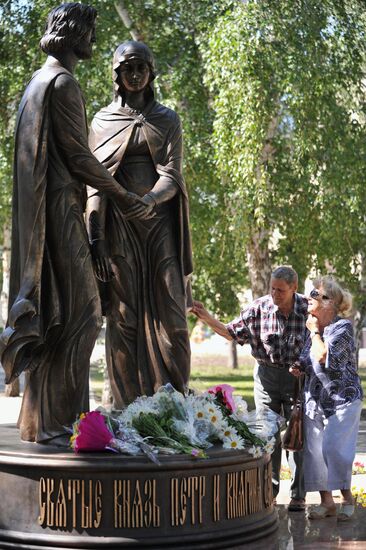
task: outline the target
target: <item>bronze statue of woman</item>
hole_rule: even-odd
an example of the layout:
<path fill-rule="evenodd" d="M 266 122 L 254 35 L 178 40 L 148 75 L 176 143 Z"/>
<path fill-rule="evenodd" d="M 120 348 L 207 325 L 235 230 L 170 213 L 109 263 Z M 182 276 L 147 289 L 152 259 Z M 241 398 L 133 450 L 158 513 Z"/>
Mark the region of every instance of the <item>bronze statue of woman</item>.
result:
<path fill-rule="evenodd" d="M 155 101 L 152 83 L 155 77 L 154 60 L 150 49 L 143 42 L 128 41 L 118 46 L 113 60 L 114 101 L 95 116 L 91 126 L 89 142 L 92 152 L 124 189 L 141 197 L 141 201 L 132 206 L 127 212 L 104 194 L 90 188 L 87 210 L 89 233 L 98 278 L 103 281 L 106 319 L 106 356 L 115 407 L 122 408 L 141 395 L 151 395 L 162 385 L 169 382 L 178 390 L 184 391 L 188 383 L 190 368 L 190 349 L 186 313 L 191 304 L 189 277 L 192 271 L 191 247 L 188 220 L 188 197 L 182 174 L 182 131 L 178 114 Z"/>

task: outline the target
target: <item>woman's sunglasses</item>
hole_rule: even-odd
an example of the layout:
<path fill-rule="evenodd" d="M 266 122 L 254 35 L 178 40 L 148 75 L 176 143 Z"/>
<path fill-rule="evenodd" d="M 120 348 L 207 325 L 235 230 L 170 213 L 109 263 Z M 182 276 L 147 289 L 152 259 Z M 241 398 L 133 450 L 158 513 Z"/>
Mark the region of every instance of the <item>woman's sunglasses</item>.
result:
<path fill-rule="evenodd" d="M 330 298 L 326 295 L 322 294 L 316 289 L 312 289 L 310 292 L 310 297 L 316 300 L 322 299 L 325 300 L 329 300 Z"/>

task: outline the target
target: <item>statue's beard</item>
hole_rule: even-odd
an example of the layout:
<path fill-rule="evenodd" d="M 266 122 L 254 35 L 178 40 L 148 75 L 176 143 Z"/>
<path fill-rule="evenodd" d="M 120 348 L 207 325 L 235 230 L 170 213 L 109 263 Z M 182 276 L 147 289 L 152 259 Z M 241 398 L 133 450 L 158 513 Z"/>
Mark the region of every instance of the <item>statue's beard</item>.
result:
<path fill-rule="evenodd" d="M 92 43 L 86 43 L 80 42 L 80 43 L 76 45 L 73 49 L 75 54 L 78 58 L 83 60 L 92 58 Z"/>

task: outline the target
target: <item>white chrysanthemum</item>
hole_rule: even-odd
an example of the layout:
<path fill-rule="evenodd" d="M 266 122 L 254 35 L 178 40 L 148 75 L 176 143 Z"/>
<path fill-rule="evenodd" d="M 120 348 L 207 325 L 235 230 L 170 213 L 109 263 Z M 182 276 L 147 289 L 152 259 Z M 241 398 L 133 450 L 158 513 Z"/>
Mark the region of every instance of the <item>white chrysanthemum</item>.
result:
<path fill-rule="evenodd" d="M 225 418 L 221 416 L 219 420 L 215 414 L 210 414 L 206 421 L 209 424 L 210 428 L 211 436 L 220 441 L 223 442 L 224 438 L 225 438 L 224 434 L 228 429 L 229 431 L 229 426 Z M 213 423 L 212 420 L 216 420 Z"/>
<path fill-rule="evenodd" d="M 254 446 L 250 448 L 249 447 L 248 451 L 254 458 L 258 458 L 262 456 L 263 452 L 260 446 Z"/>
<path fill-rule="evenodd" d="M 208 408 L 208 419 L 213 426 L 218 430 L 220 430 L 222 426 L 223 422 L 227 423 L 224 421 L 223 416 L 221 412 L 218 408 L 210 406 Z"/>
<path fill-rule="evenodd" d="M 119 416 L 117 420 L 128 426 L 131 426 L 134 418 L 139 416 L 140 413 L 146 413 L 159 414 L 159 411 L 157 405 L 151 397 L 142 396 L 138 398 L 125 409 Z"/>
<path fill-rule="evenodd" d="M 219 408 L 212 403 L 210 403 L 205 400 L 199 400 L 191 402 L 191 407 L 194 412 L 195 420 L 206 420 L 210 422 L 216 426 L 221 422 L 222 418 L 222 414 Z"/>
<path fill-rule="evenodd" d="M 195 419 L 198 421 L 207 421 L 210 425 L 212 434 L 222 439 L 221 432 L 228 427 L 228 425 L 219 407 L 215 403 L 205 400 L 200 400 L 197 402 L 192 402 L 192 409 L 194 412 Z"/>
<path fill-rule="evenodd" d="M 195 403 L 197 404 L 192 404 L 191 410 L 196 420 L 207 420 L 208 418 L 208 413 L 207 408 L 204 403 Z"/>
<path fill-rule="evenodd" d="M 244 448 L 244 443 L 243 439 L 239 436 L 234 436 L 232 437 L 225 437 L 223 441 L 223 448 L 228 449 L 234 449 L 239 450 Z"/>

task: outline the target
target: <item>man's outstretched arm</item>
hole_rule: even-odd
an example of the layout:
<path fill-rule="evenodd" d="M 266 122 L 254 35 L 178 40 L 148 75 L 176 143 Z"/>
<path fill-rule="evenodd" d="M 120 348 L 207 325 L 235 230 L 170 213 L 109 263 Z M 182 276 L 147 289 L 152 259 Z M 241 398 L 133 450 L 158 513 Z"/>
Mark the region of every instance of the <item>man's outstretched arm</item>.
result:
<path fill-rule="evenodd" d="M 225 324 L 224 324 L 209 313 L 201 302 L 193 300 L 193 305 L 190 311 L 195 315 L 212 329 L 216 333 L 231 341 L 233 338 L 229 332 Z"/>

